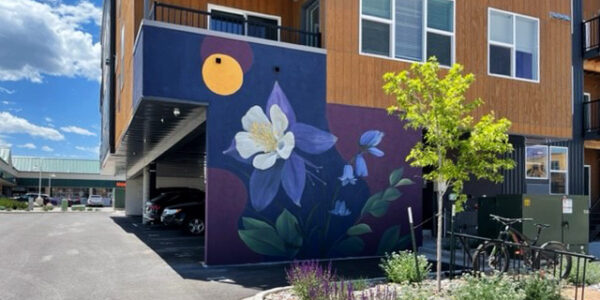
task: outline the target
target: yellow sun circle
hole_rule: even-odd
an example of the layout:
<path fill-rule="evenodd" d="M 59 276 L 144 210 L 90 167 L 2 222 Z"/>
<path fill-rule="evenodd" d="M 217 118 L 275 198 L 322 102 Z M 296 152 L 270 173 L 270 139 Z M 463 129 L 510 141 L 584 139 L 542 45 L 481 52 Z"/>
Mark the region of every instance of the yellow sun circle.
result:
<path fill-rule="evenodd" d="M 209 56 L 204 62 L 202 69 L 202 73 L 203 79 L 208 89 L 216 94 L 224 96 L 232 95 L 240 89 L 243 83 L 243 70 L 239 63 L 231 56 L 224 54 L 217 53 Z"/>

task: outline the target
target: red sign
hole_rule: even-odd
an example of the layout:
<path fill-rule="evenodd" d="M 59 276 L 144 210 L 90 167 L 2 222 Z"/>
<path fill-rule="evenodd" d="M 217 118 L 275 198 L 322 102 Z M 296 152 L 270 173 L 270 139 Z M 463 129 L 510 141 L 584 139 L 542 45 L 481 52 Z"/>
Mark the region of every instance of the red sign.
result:
<path fill-rule="evenodd" d="M 126 182 L 116 182 L 116 187 L 126 187 Z"/>

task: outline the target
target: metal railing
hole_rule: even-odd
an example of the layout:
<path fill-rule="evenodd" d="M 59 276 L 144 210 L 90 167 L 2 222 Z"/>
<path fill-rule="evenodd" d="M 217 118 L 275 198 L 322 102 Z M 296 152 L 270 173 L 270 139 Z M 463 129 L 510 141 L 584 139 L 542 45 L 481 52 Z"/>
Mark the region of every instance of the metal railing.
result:
<path fill-rule="evenodd" d="M 483 251 L 476 254 L 478 246 L 487 243 L 493 243 L 506 246 L 510 255 L 507 263 L 509 268 L 505 273 L 514 277 L 518 280 L 525 275 L 540 271 L 550 274 L 557 279 L 557 284 L 559 284 L 559 280 L 565 269 L 563 262 L 568 259 L 571 261 L 570 274 L 575 274 L 569 277 L 574 291 L 574 299 L 585 299 L 584 296 L 586 285 L 586 272 L 588 264 L 597 258 L 584 254 L 521 244 L 497 239 L 492 239 L 473 235 L 451 232 L 447 232 L 450 236 L 451 242 L 449 272 L 449 278 L 452 279 L 457 275 L 468 273 L 475 275 L 489 271 L 485 263 L 489 259 Z M 526 256 L 533 257 L 550 257 L 560 264 L 553 264 L 550 268 L 545 268 L 538 258 L 526 263 Z M 483 263 L 478 266 L 474 266 L 475 259 Z M 457 262 L 457 251 L 460 251 L 462 255 L 458 255 L 459 259 Z M 478 254 L 480 257 L 473 257 Z"/>
<path fill-rule="evenodd" d="M 600 15 L 593 18 L 583 22 L 583 45 L 584 53 L 593 50 L 598 50 L 600 46 Z"/>
<path fill-rule="evenodd" d="M 150 14 L 150 19 L 163 22 L 229 33 L 261 38 L 276 41 L 314 47 L 321 48 L 321 32 L 309 32 L 294 28 L 276 25 L 259 19 L 259 18 L 252 19 L 239 16 L 225 12 L 210 12 L 183 7 L 170 4 L 162 3 L 155 1 Z"/>
<path fill-rule="evenodd" d="M 600 99 L 596 99 L 598 100 L 594 100 L 587 102 L 583 102 L 584 126 L 584 130 L 587 132 L 597 131 L 600 130 Z"/>

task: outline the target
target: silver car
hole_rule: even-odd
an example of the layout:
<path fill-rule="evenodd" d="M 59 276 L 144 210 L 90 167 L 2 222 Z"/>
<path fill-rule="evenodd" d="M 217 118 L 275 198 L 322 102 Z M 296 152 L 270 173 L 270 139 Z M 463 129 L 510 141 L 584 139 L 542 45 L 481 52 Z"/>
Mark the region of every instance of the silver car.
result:
<path fill-rule="evenodd" d="M 104 200 L 102 196 L 98 195 L 90 195 L 90 196 L 87 200 L 87 206 L 104 206 Z"/>

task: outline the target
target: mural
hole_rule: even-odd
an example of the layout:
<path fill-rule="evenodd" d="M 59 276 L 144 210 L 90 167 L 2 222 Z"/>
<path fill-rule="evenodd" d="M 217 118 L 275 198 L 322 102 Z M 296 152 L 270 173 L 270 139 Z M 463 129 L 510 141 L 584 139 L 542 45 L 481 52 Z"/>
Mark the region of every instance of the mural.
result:
<path fill-rule="evenodd" d="M 322 53 L 149 27 L 143 27 L 143 41 L 153 40 L 152 47 L 144 43 L 143 96 L 202 102 L 208 104 L 207 123 L 207 223 L 205 256 L 207 264 L 224 264 L 297 259 L 381 255 L 386 252 L 407 247 L 409 243 L 406 207 L 412 206 L 418 223 L 421 213 L 421 189 L 420 170 L 408 166 L 404 160 L 409 150 L 420 138 L 420 132 L 403 130 L 402 122 L 386 114 L 385 110 L 332 104 L 327 104 L 325 94 L 326 55 Z M 161 59 L 145 59 L 159 55 Z M 188 45 L 176 48 L 167 45 Z"/>
<path fill-rule="evenodd" d="M 373 232 L 368 223 L 363 222 L 363 217 L 370 215 L 377 218 L 384 217 L 390 204 L 400 198 L 402 194 L 399 187 L 415 184 L 411 179 L 403 177 L 403 168 L 396 169 L 389 176 L 389 186 L 365 199 L 340 198 L 340 192 L 348 186 L 355 185 L 359 177 L 368 177 L 368 168 L 364 156 L 384 157 L 384 152 L 377 148 L 384 137 L 384 133 L 378 130 L 369 130 L 363 133 L 358 141 L 357 153 L 338 170 L 342 174 L 333 182 L 324 180 L 318 175 L 322 168 L 312 163 L 301 154 L 322 155 L 335 145 L 337 137 L 328 132 L 297 120 L 293 109 L 279 85 L 275 83 L 273 90 L 263 110 L 260 106 L 252 106 L 241 119 L 242 130 L 236 134 L 229 148 L 223 151 L 241 163 L 252 165 L 253 169 L 248 182 L 250 205 L 254 213 L 242 216 L 239 236 L 252 251 L 260 254 L 293 259 L 301 252 L 308 253 L 315 244 L 307 242 L 315 240 L 321 247 L 321 258 L 341 255 L 357 255 L 363 251 L 365 244 L 361 236 Z M 388 228 L 384 234 L 377 250 L 378 255 L 404 246 L 409 236 L 400 237 L 400 228 L 396 225 Z M 261 213 L 272 203 L 281 188 L 286 196 L 281 201 L 291 201 L 296 206 L 295 213 L 283 207 L 280 214 L 274 219 Z M 306 188 L 314 189 L 326 199 L 303 206 L 302 197 Z M 347 205 L 347 201 L 363 202 L 360 211 L 353 213 Z M 319 209 L 327 212 L 324 224 L 313 220 Z M 301 210 L 309 210 L 308 216 L 303 219 Z M 353 222 L 339 222 L 339 218 L 348 218 Z M 327 186 L 334 186 L 333 193 L 329 195 Z M 318 184 L 306 185 L 307 178 Z M 334 224 L 338 227 L 335 233 L 330 229 Z"/>

